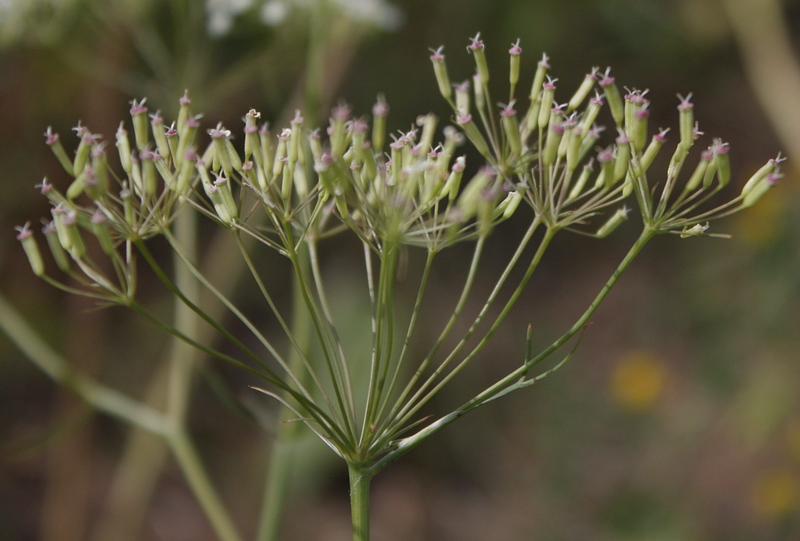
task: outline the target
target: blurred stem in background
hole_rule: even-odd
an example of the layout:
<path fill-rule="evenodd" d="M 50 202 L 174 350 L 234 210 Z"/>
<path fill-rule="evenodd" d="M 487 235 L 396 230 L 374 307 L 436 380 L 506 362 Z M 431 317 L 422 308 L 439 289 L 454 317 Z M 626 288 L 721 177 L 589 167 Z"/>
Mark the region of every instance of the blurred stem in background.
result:
<path fill-rule="evenodd" d="M 797 106 L 800 95 L 800 63 L 793 49 L 781 2 L 777 0 L 721 0 L 738 44 L 743 64 L 753 90 L 776 132 L 786 148 L 787 154 L 793 157 L 800 156 L 800 110 Z"/>

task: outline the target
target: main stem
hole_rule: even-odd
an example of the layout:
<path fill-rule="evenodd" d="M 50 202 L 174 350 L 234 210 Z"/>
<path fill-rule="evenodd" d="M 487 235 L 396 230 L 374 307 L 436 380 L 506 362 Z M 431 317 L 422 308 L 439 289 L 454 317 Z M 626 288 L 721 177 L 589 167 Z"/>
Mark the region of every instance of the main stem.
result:
<path fill-rule="evenodd" d="M 369 541 L 370 537 L 370 483 L 374 474 L 370 473 L 365 465 L 349 463 L 348 466 L 349 473 L 350 495 L 353 537 L 353 541 Z"/>

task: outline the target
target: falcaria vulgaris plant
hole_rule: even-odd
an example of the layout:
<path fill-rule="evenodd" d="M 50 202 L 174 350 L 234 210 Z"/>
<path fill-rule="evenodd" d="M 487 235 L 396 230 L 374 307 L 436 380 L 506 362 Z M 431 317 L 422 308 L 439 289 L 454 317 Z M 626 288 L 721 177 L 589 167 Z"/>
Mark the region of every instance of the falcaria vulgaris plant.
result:
<path fill-rule="evenodd" d="M 649 135 L 647 91 L 631 90 L 623 96 L 609 70 L 594 69 L 562 104 L 546 56 L 539 61 L 527 97 L 518 98 L 521 49 L 518 42 L 511 47 L 507 102 L 496 105 L 490 93 L 490 75 L 479 34 L 468 45 L 477 69 L 469 81 L 452 86 L 441 47 L 430 56 L 440 92 L 453 109 L 452 123 L 439 132 L 436 117 L 422 114 L 408 131 L 386 136 L 387 103 L 379 98 L 369 120 L 343 105 L 334 108 L 326 130 L 308 128 L 299 112 L 285 129 L 271 132 L 254 109 L 244 115 L 243 148 L 235 148 L 232 132 L 221 125 L 203 131 L 187 95 L 181 99 L 178 120 L 167 124 L 158 112 L 149 116 L 144 100 L 132 102 L 132 135 L 122 122 L 114 140 L 122 171 L 108 167 L 109 144 L 85 126 L 75 128 L 79 141 L 73 158 L 48 128 L 47 141 L 73 181 L 63 192 L 45 179 L 39 187 L 53 205 L 43 233 L 59 275 L 49 272 L 30 224 L 21 227 L 18 235 L 36 275 L 64 290 L 133 309 L 183 341 L 263 380 L 262 392 L 277 399 L 348 465 L 354 541 L 369 540 L 369 486 L 375 475 L 428 438 L 477 407 L 545 378 L 569 359 L 588 320 L 645 245 L 657 235 L 710 236 L 709 222 L 752 206 L 780 177 L 780 157 L 769 161 L 732 195 L 720 198 L 731 178 L 727 144 L 716 138 L 695 157 L 692 151 L 700 137 L 689 96 L 679 98 L 677 142 L 667 151 L 667 129 Z M 480 355 L 524 290 L 556 235 L 570 231 L 603 239 L 633 212 L 641 217 L 641 233 L 606 282 L 574 324 L 542 351 L 532 352 L 530 335 L 518 367 L 451 412 L 431 411 L 430 401 Z M 371 318 L 363 333 L 371 339 L 370 358 L 351 358 L 327 295 L 319 246 L 333 235 L 353 235 L 361 248 L 353 255 L 363 259 L 363 288 L 371 303 Z M 202 273 L 195 239 L 182 233 L 182 223 L 200 215 L 228 232 L 248 270 L 270 322 L 286 336 L 286 347 Z M 184 430 L 171 430 L 170 417 L 137 410 L 135 401 L 117 403 L 115 413 L 167 438 L 221 540 L 241 539 L 213 489 L 199 471 Z M 428 278 L 439 257 L 457 243 L 469 243 L 473 254 L 451 314 L 421 357 L 417 324 L 429 301 Z M 137 299 L 137 270 L 143 262 L 184 307 L 228 343 L 223 347 L 187 331 L 185 326 L 162 319 Z M 481 262 L 494 230 L 513 214 L 525 213 L 529 223 L 477 314 L 465 311 L 478 280 L 487 280 Z M 407 318 L 397 306 L 398 271 L 404 249 L 425 253 L 416 295 Z M 296 301 L 289 309 L 276 303 L 272 278 L 277 269 L 258 265 L 256 253 L 263 249 L 280 253 L 297 287 Z M 201 289 L 215 297 L 239 323 L 225 326 L 222 315 L 205 312 L 197 300 Z M 150 239 L 161 236 L 173 250 L 178 264 L 168 268 L 151 252 Z M 468 168 L 460 147 L 468 141 L 486 162 Z M 614 124 L 609 141 L 603 142 L 597 120 L 605 108 Z M 651 166 L 660 152 L 672 152 L 665 172 L 653 173 Z M 92 400 L 92 387 L 77 389 Z M 558 353 L 547 369 L 539 367 Z"/>

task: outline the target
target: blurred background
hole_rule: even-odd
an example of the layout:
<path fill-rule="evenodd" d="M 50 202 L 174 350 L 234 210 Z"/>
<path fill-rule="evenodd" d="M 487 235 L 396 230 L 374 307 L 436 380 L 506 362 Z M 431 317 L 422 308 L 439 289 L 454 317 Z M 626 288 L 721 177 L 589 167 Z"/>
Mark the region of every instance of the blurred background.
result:
<path fill-rule="evenodd" d="M 794 0 L 501 0 L 464 2 L 459 0 L 339 0 L 326 3 L 327 17 L 314 16 L 323 0 L 215 0 L 199 1 L 6 0 L 0 3 L 0 225 L 0 291 L 24 320 L 79 370 L 135 397 L 147 393 L 165 337 L 122 309 L 96 310 L 91 302 L 62 294 L 33 276 L 12 228 L 44 215 L 49 207 L 34 187 L 45 175 L 58 187 L 67 181 L 41 135 L 51 125 L 72 150 L 71 128 L 79 120 L 110 140 L 134 97 L 148 96 L 148 105 L 172 117 L 184 88 L 189 88 L 195 110 L 205 112 L 204 128 L 221 121 L 234 130 L 250 106 L 280 126 L 304 98 L 308 62 L 321 88 L 305 114 L 318 122 L 341 98 L 366 115 L 380 92 L 391 106 L 390 129 L 406 129 L 422 112 L 450 118 L 430 68 L 428 48 L 444 45 L 452 80 L 468 79 L 473 69 L 466 39 L 480 30 L 498 85 L 504 84 L 508 46 L 521 37 L 524 82 L 546 50 L 561 89 L 573 88 L 593 66 L 611 66 L 620 86 L 650 88 L 651 126 L 677 127 L 676 94 L 693 92 L 696 116 L 709 144 L 713 135 L 729 142 L 737 186 L 779 150 L 789 158 L 782 183 L 753 208 L 713 227 L 734 239 L 657 237 L 598 311 L 573 360 L 546 382 L 475 411 L 392 466 L 374 480 L 374 535 L 377 540 L 779 540 L 800 539 L 800 407 L 799 394 L 800 209 L 794 160 L 800 151 L 800 4 Z M 108 493 L 133 440 L 128 426 L 93 411 L 40 372 L 4 333 L 0 332 L 0 535 L 10 541 L 123 540 L 102 536 L 109 523 L 135 517 L 125 531 L 129 540 L 210 540 L 215 539 L 176 466 L 167 458 L 146 502 L 113 507 Z M 536 343 L 546 345 L 578 317 L 639 231 L 633 222 L 605 241 L 562 236 L 489 350 L 430 409 L 446 412 L 522 361 L 526 325 L 532 322 Z M 189 423 L 215 480 L 246 538 L 253 538 L 269 435 L 251 418 L 249 378 L 217 363 L 208 363 L 197 382 Z M 348 540 L 346 468 L 311 437 L 306 448 L 311 466 L 295 473 L 281 540 Z M 327 268 L 345 304 L 351 281 L 347 257 L 333 252 Z M 455 251 L 433 277 L 444 291 L 463 271 L 468 250 Z M 328 40 L 324 55 L 308 55 L 310 38 Z M 514 243 L 495 243 L 497 261 L 511 252 Z M 508 224 L 501 235 L 514 239 L 522 222 Z M 434 324 L 450 313 L 425 315 Z"/>

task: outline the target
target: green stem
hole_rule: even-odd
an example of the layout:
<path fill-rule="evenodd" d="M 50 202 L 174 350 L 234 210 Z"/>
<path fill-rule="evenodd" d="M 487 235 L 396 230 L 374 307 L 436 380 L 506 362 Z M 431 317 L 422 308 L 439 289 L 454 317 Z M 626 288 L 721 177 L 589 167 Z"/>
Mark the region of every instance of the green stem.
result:
<path fill-rule="evenodd" d="M 185 432 L 181 430 L 176 430 L 169 434 L 167 438 L 168 443 L 192 490 L 217 535 L 221 541 L 242 541 L 230 517 L 226 511 L 204 468 L 196 450 Z"/>
<path fill-rule="evenodd" d="M 279 423 L 271 448 L 264 494 L 257 537 L 257 541 L 277 541 L 280 527 L 280 521 L 296 460 L 296 443 L 300 434 L 301 423 L 292 422 L 290 423 Z M 307 371 L 303 373 L 304 356 L 308 354 L 311 340 L 311 324 L 310 315 L 306 308 L 301 286 L 295 277 L 292 289 L 292 314 L 291 329 L 295 347 L 289 356 L 289 367 L 298 374 L 306 374 L 304 380 L 308 380 L 311 376 Z M 301 249 L 298 254 L 297 263 L 303 267 L 303 271 L 307 270 L 310 264 L 309 252 Z M 285 419 L 293 415 L 289 408 L 282 406 L 280 410 L 280 418 Z M 287 393 L 286 399 L 291 399 Z"/>
<path fill-rule="evenodd" d="M 15 345 L 38 367 L 56 382 L 69 388 L 97 410 L 157 434 L 162 434 L 165 429 L 165 418 L 160 412 L 146 405 L 73 370 L 65 359 L 48 346 L 42 337 L 27 324 L 20 313 L 0 294 L 0 326 Z"/>
<path fill-rule="evenodd" d="M 350 496 L 353 534 L 353 541 L 369 541 L 370 537 L 370 483 L 373 476 L 369 469 L 360 464 L 349 463 L 348 465 L 350 488 Z"/>
<path fill-rule="evenodd" d="M 416 447 L 423 441 L 450 424 L 470 411 L 486 403 L 493 397 L 519 381 L 528 371 L 534 365 L 551 355 L 584 328 L 589 319 L 595 312 L 624 272 L 638 255 L 649 241 L 658 233 L 657 229 L 646 226 L 638 238 L 587 309 L 574 324 L 571 328 L 533 359 L 526 360 L 524 364 L 476 396 L 454 411 L 440 418 L 411 436 L 398 440 L 392 451 L 388 453 L 369 468 L 369 473 L 373 476 L 387 466 Z"/>

